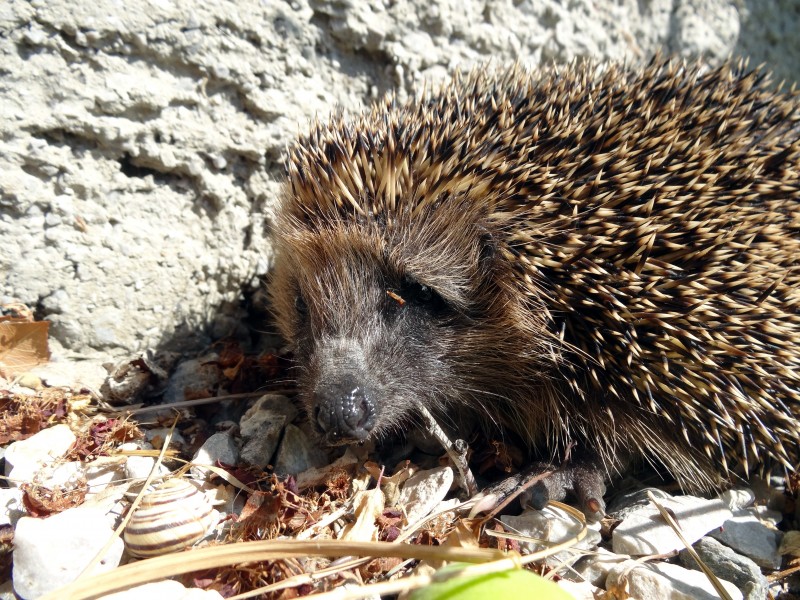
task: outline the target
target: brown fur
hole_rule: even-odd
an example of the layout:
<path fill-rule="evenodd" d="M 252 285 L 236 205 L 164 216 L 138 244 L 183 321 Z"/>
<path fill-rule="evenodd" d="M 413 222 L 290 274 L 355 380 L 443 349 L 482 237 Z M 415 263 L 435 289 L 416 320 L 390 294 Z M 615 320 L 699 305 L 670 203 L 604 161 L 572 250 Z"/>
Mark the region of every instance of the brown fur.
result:
<path fill-rule="evenodd" d="M 765 74 L 730 65 L 710 70 L 657 60 L 644 70 L 577 65 L 528 73 L 518 68 L 497 74 L 475 72 L 402 107 L 389 100 L 363 115 L 318 124 L 290 150 L 287 185 L 275 229 L 277 257 L 271 290 L 280 331 L 296 346 L 299 387 L 312 419 L 326 427 L 355 405 L 366 425 L 357 432 L 383 435 L 406 425 L 418 403 L 446 415 L 473 409 L 485 420 L 520 433 L 533 446 L 559 455 L 572 441 L 594 450 L 609 471 L 629 452 L 665 467 L 688 488 L 717 486 L 731 467 L 774 461 L 793 467 L 800 457 L 800 140 L 800 105 L 797 94 L 776 92 L 764 83 Z M 353 388 L 350 400 L 329 400 Z"/>

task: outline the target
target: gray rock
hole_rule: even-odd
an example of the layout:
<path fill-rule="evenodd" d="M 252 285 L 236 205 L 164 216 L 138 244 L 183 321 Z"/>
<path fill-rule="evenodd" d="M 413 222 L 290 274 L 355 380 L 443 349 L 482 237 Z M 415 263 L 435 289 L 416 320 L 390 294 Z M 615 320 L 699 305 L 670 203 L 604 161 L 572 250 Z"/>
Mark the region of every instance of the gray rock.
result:
<path fill-rule="evenodd" d="M 642 563 L 629 560 L 612 569 L 606 582 L 606 590 L 615 598 L 631 598 L 659 600 L 718 600 L 719 596 L 703 572 L 685 569 L 680 566 L 667 563 Z M 722 584 L 733 600 L 741 600 L 743 596 L 733 583 L 721 580 Z"/>
<path fill-rule="evenodd" d="M 105 509 L 77 507 L 44 519 L 25 517 L 19 520 L 15 529 L 12 578 L 15 592 L 25 599 L 33 599 L 73 581 L 85 568 L 112 536 L 113 530 L 105 515 Z M 119 564 L 123 551 L 123 542 L 118 537 L 93 573 L 111 570 Z"/>
<path fill-rule="evenodd" d="M 663 519 L 655 506 L 642 504 L 629 507 L 614 515 L 622 514 L 623 521 L 614 529 L 612 536 L 612 548 L 615 553 L 636 556 L 652 554 L 662 554 L 683 548 L 684 544 L 669 525 Z M 721 499 L 708 500 L 691 496 L 682 496 L 672 497 L 664 492 L 653 490 L 653 494 L 658 502 L 671 512 L 681 528 L 683 535 L 690 544 L 723 524 L 732 514 Z"/>
<path fill-rule="evenodd" d="M 326 455 L 318 446 L 314 445 L 300 428 L 291 424 L 287 424 L 274 461 L 275 472 L 280 475 L 295 475 L 311 468 L 324 466 L 328 461 Z"/>
<path fill-rule="evenodd" d="M 780 532 L 764 523 L 752 510 L 746 509 L 737 512 L 730 518 L 725 521 L 721 530 L 710 532 L 709 535 L 741 554 L 751 559 L 759 566 L 771 569 L 778 569 L 781 564 L 781 557 L 778 551 L 781 536 Z"/>
<path fill-rule="evenodd" d="M 732 582 L 741 590 L 746 600 L 761 600 L 767 597 L 768 582 L 757 565 L 750 559 L 740 555 L 711 537 L 703 537 L 692 546 L 703 561 L 718 578 Z M 690 569 L 701 570 L 694 559 L 685 548 L 679 555 L 680 561 L 683 566 Z"/>
<path fill-rule="evenodd" d="M 284 396 L 268 394 L 258 399 L 246 412 L 240 420 L 240 433 L 243 440 L 243 445 L 240 455 L 242 462 L 263 468 L 268 464 L 275 453 L 285 425 L 297 416 L 297 408 Z"/>
<path fill-rule="evenodd" d="M 239 450 L 235 439 L 231 432 L 222 432 L 211 435 L 195 454 L 192 460 L 194 464 L 190 470 L 193 476 L 198 479 L 202 479 L 209 476 L 210 471 L 198 465 L 215 465 L 217 462 L 229 465 L 237 465 L 239 458 Z"/>

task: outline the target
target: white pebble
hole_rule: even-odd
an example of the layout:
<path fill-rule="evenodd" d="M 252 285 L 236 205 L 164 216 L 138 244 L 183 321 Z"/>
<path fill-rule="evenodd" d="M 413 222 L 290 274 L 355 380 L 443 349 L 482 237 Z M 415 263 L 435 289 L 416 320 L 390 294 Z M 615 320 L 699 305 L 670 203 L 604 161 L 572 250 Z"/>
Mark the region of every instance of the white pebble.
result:
<path fill-rule="evenodd" d="M 46 519 L 22 517 L 15 528 L 13 578 L 15 592 L 24 599 L 35 598 L 71 582 L 83 571 L 112 536 L 113 531 L 105 517 L 105 509 L 78 507 L 54 515 Z M 119 564 L 123 551 L 123 541 L 118 537 L 92 574 L 113 569 Z"/>
<path fill-rule="evenodd" d="M 626 513 L 623 520 L 613 531 L 612 544 L 615 553 L 635 556 L 666 553 L 684 548 L 684 544 L 673 530 L 661 516 L 656 507 L 651 504 L 639 507 Z M 657 501 L 674 515 L 687 541 L 691 544 L 720 526 L 733 515 L 721 499 L 710 500 L 691 496 L 672 497 L 662 492 Z"/>
<path fill-rule="evenodd" d="M 167 580 L 164 581 L 154 582 L 131 588 L 121 592 L 103 596 L 104 600 L 151 600 L 163 598 L 167 598 L 171 600 L 215 600 L 223 598 L 216 590 L 203 590 L 195 588 L 186 588 L 177 581 Z"/>
<path fill-rule="evenodd" d="M 453 471 L 450 467 L 441 467 L 429 470 L 420 471 L 408 479 L 404 484 L 397 504 L 405 508 L 409 523 L 412 524 L 425 517 L 438 507 L 452 486 L 454 476 Z"/>
<path fill-rule="evenodd" d="M 50 464 L 65 455 L 77 438 L 67 425 L 59 424 L 39 432 L 28 439 L 15 442 L 8 446 L 5 453 L 5 474 L 12 479 L 11 484 L 16 485 L 31 481 L 36 473 L 45 465 Z"/>
<path fill-rule="evenodd" d="M 606 590 L 615 598 L 650 598 L 662 600 L 716 600 L 720 597 L 715 591 L 705 574 L 700 571 L 689 570 L 677 565 L 665 563 L 645 563 L 629 560 L 611 570 L 606 582 Z M 732 582 L 720 580 L 732 599 L 739 600 L 743 598 L 742 594 Z"/>

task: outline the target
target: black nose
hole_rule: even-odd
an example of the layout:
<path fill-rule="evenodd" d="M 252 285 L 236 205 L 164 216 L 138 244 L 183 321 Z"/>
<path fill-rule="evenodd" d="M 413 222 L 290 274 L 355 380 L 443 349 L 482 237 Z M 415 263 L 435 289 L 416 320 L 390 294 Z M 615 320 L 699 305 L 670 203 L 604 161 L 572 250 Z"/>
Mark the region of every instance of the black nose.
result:
<path fill-rule="evenodd" d="M 333 444 L 340 444 L 363 440 L 368 437 L 375 425 L 375 404 L 371 393 L 364 385 L 360 384 L 353 378 L 346 377 L 336 381 L 318 385 L 315 394 L 315 408 L 314 421 L 325 436 L 327 442 Z"/>

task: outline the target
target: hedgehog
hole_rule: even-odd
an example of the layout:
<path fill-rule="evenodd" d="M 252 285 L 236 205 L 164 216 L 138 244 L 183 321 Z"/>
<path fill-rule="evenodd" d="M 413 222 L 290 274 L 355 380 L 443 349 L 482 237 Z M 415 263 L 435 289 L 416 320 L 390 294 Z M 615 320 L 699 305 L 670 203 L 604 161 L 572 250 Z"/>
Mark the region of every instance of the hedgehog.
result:
<path fill-rule="evenodd" d="M 608 479 L 634 458 L 666 471 L 687 491 L 711 491 L 766 465 L 795 469 L 800 457 L 800 106 L 796 90 L 772 86 L 768 73 L 738 61 L 712 67 L 659 57 L 644 66 L 586 63 L 536 68 L 478 68 L 402 104 L 391 96 L 361 115 L 334 114 L 327 123 L 318 121 L 288 151 L 286 180 L 275 223 L 275 261 L 270 291 L 277 326 L 295 352 L 298 391 L 313 427 L 327 445 L 390 438 L 413 426 L 421 405 L 448 421 L 467 414 L 496 430 L 512 432 L 529 447 L 531 464 L 556 464 L 572 450 L 575 469 Z M 564 483 L 575 490 L 597 508 L 597 477 Z"/>

